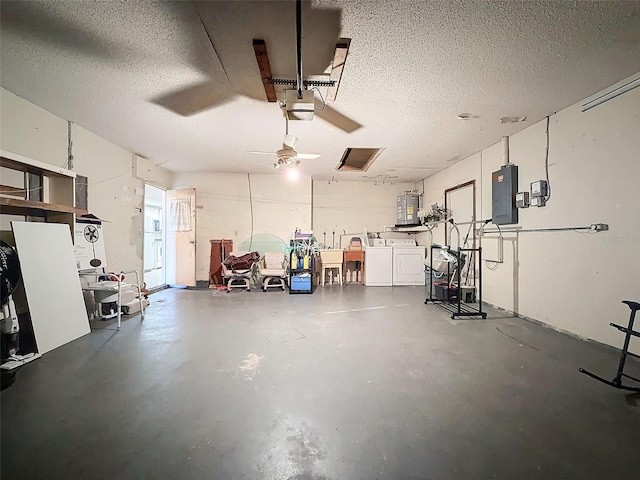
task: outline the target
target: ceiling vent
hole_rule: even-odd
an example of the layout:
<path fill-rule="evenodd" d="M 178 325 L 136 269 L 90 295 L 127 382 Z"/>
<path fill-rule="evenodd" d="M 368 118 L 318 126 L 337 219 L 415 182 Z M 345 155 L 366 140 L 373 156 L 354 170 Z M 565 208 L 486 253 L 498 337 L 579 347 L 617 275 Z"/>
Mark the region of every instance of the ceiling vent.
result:
<path fill-rule="evenodd" d="M 366 171 L 377 157 L 381 154 L 384 148 L 347 148 L 344 153 L 340 161 L 336 167 L 336 170 L 353 171 Z"/>

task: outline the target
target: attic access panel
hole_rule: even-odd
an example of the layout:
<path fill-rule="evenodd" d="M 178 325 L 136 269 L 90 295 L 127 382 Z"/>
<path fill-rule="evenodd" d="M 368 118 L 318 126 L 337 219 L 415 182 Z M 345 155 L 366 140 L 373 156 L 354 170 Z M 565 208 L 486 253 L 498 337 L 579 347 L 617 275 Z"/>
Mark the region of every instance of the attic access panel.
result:
<path fill-rule="evenodd" d="M 336 167 L 336 170 L 343 171 L 367 171 L 373 162 L 382 152 L 385 148 L 347 148 L 344 153 L 340 161 Z"/>

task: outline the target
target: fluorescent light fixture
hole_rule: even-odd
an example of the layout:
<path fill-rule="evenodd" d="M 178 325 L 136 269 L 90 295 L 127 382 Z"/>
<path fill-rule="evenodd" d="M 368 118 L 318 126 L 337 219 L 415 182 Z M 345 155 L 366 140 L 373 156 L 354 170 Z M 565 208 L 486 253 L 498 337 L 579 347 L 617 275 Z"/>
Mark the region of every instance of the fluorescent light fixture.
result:
<path fill-rule="evenodd" d="M 583 106 L 582 113 L 618 96 L 623 94 L 639 86 L 640 86 L 640 78 L 638 78 L 607 93 L 599 97 L 584 104 Z"/>

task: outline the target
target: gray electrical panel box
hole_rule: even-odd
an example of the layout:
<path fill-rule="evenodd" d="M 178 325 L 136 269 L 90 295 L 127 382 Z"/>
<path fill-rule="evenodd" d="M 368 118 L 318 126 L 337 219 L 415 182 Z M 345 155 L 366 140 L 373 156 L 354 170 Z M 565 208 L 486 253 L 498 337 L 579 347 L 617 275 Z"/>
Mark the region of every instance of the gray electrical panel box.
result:
<path fill-rule="evenodd" d="M 501 166 L 501 169 L 492 173 L 492 222 L 497 225 L 518 224 L 518 210 L 515 203 L 515 197 L 518 191 L 518 167 L 511 164 Z"/>

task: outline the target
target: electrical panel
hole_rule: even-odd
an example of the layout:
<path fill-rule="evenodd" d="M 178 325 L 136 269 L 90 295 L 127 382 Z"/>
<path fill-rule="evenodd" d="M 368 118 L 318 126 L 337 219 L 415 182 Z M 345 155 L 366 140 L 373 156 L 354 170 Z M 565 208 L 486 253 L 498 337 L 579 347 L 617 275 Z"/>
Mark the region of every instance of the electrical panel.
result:
<path fill-rule="evenodd" d="M 518 181 L 518 167 L 511 164 L 501 166 L 501 169 L 492 173 L 492 222 L 497 225 L 518 224 L 518 210 L 515 203 L 515 197 L 517 193 Z"/>

